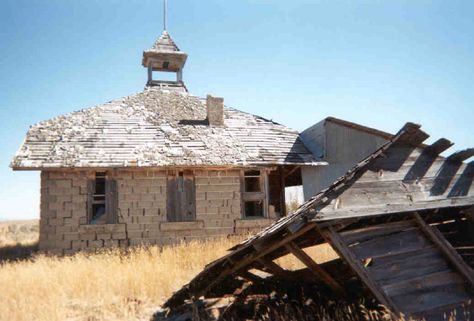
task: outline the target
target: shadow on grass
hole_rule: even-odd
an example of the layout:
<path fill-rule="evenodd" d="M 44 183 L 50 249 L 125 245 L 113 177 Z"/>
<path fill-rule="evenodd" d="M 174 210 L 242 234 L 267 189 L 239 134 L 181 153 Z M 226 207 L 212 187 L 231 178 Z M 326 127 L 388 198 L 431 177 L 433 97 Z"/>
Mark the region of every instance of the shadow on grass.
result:
<path fill-rule="evenodd" d="M 38 250 L 38 241 L 30 244 L 22 244 L 20 243 L 12 245 L 3 245 L 5 246 L 0 245 L 0 264 L 6 262 L 26 260 L 31 258 Z"/>

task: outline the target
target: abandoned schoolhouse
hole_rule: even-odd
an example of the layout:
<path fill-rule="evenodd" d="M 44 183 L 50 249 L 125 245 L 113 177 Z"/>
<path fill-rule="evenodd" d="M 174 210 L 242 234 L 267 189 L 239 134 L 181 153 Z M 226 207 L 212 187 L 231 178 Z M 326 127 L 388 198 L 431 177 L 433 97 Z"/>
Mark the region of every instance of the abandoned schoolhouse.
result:
<path fill-rule="evenodd" d="M 165 29 L 152 48 L 144 51 L 142 64 L 147 70 L 148 77 L 144 91 L 94 107 L 59 116 L 31 126 L 24 142 L 11 163 L 13 170 L 40 170 L 41 174 L 40 250 L 67 254 L 82 249 L 143 244 L 166 244 L 186 240 L 248 232 L 268 225 L 285 214 L 285 187 L 302 185 L 301 168 L 323 166 L 327 164 L 309 151 L 302 141 L 298 132 L 269 120 L 225 106 L 222 98 L 208 96 L 204 99 L 191 95 L 183 82 L 183 69 L 188 55 L 180 50 Z M 159 72 L 176 73 L 176 81 L 155 79 Z"/>

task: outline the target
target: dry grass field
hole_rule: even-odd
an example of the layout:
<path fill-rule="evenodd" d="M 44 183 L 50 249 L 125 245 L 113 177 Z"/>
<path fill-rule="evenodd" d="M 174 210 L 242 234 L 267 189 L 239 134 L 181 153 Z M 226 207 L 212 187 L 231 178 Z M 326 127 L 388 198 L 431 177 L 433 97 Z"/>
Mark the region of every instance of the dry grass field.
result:
<path fill-rule="evenodd" d="M 0 223 L 0 281 L 0 320 L 43 320 L 47 321 L 62 320 L 149 320 L 165 299 L 187 282 L 208 263 L 226 253 L 226 251 L 240 239 L 222 239 L 204 242 L 196 242 L 163 248 L 155 247 L 129 249 L 125 251 L 110 250 L 94 254 L 78 254 L 67 257 L 50 257 L 34 253 L 34 243 L 38 237 L 37 222 L 24 222 Z M 335 258 L 336 254 L 327 246 L 308 249 L 319 263 Z M 289 270 L 302 267 L 300 263 L 288 255 L 277 262 Z M 21 259 L 13 261 L 15 251 L 26 247 L 31 251 L 26 254 L 20 255 Z M 373 315 L 368 311 L 367 320 L 387 320 L 379 315 Z M 5 257 L 5 248 L 10 248 L 9 257 Z M 20 237 L 11 234 L 22 233 Z"/>
<path fill-rule="evenodd" d="M 38 237 L 37 221 L 0 223 L 0 263 L 0 283 L 2 287 L 0 294 L 0 320 L 9 320 L 149 320 L 151 316 L 165 299 L 187 282 L 209 262 L 225 254 L 227 249 L 240 240 L 235 238 L 203 242 L 197 242 L 162 248 L 155 247 L 131 249 L 127 251 L 111 250 L 95 254 L 79 254 L 68 257 L 51 257 L 35 254 L 28 258 L 16 261 L 5 260 L 5 249 L 9 249 L 9 259 L 13 258 L 18 251 L 35 243 Z M 302 267 L 298 261 L 285 257 L 278 262 L 288 268 L 297 268 Z M 328 247 L 319 252 L 319 258 L 333 259 L 334 254 Z"/>

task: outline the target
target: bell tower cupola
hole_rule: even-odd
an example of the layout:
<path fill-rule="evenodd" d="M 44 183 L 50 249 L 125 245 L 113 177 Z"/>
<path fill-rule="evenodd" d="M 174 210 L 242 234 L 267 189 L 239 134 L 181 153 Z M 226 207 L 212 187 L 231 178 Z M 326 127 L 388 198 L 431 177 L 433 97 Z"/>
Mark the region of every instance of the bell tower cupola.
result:
<path fill-rule="evenodd" d="M 183 68 L 187 59 L 187 54 L 181 51 L 176 44 L 168 32 L 166 26 L 166 0 L 164 2 L 164 20 L 163 32 L 151 48 L 144 51 L 143 54 L 142 65 L 148 69 L 148 75 L 147 86 L 176 87 L 183 87 L 185 88 L 183 80 Z M 176 73 L 176 81 L 170 80 L 154 79 L 154 72 L 159 72 L 155 74 L 159 76 L 161 72 L 172 73 Z"/>

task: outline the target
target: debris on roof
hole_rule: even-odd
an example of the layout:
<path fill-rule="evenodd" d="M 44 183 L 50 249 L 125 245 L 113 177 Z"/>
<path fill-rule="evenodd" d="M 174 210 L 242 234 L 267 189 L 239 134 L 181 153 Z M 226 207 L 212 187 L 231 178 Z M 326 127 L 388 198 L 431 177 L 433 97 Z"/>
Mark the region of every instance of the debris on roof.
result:
<path fill-rule="evenodd" d="M 327 290 L 340 297 L 345 297 L 352 286 L 334 269 L 318 264 L 302 249 L 327 242 L 340 255 L 341 264 L 347 265 L 359 284 L 368 291 L 375 300 L 390 310 L 393 315 L 404 315 L 428 320 L 439 320 L 451 310 L 474 312 L 472 301 L 474 297 L 474 233 L 474 191 L 472 187 L 474 176 L 473 163 L 463 163 L 472 152 L 468 150 L 446 158 L 438 155 L 452 144 L 444 138 L 429 146 L 421 144 L 429 137 L 416 124 L 408 123 L 387 143 L 293 213 L 233 248 L 229 254 L 211 263 L 188 284 L 174 294 L 165 304 L 171 316 L 185 301 L 203 297 L 208 300 L 223 283 L 240 277 L 255 284 L 261 282 L 251 270 L 256 269 L 274 275 L 292 275 L 272 261 L 290 253 L 304 263 L 314 282 L 324 285 Z"/>
<path fill-rule="evenodd" d="M 300 140 L 297 132 L 275 122 L 231 108 L 224 108 L 225 125 L 221 127 L 210 127 L 207 122 L 205 101 L 197 97 L 184 93 L 164 91 L 156 87 L 147 87 L 143 92 L 109 102 L 105 104 L 56 117 L 31 126 L 25 141 L 16 155 L 11 166 L 15 169 L 34 169 L 75 167 L 79 168 L 92 167 L 202 166 L 298 165 L 322 165 L 326 163 L 314 158 Z"/>

